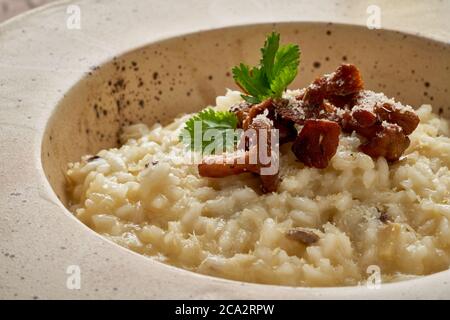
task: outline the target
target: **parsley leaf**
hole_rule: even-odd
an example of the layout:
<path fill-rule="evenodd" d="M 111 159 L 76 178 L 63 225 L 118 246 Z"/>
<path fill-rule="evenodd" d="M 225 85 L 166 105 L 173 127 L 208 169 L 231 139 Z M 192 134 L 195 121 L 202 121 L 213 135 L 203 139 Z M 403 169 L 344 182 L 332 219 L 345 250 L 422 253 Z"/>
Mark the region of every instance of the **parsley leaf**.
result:
<path fill-rule="evenodd" d="M 269 88 L 266 80 L 265 75 L 261 70 L 255 67 L 251 68 L 245 64 L 241 63 L 239 67 L 233 68 L 233 76 L 237 84 L 246 92 L 251 96 L 255 98 L 260 97 L 270 97 L 270 88 Z M 247 100 L 244 96 L 243 99 Z"/>
<path fill-rule="evenodd" d="M 269 98 L 280 98 L 287 87 L 296 78 L 300 59 L 300 51 L 298 46 L 291 44 L 280 46 L 280 34 L 273 32 L 268 35 L 261 52 L 262 56 L 259 66 L 252 67 L 242 63 L 232 70 L 234 80 L 239 87 L 246 93 L 241 96 L 244 100 L 252 104 L 257 104 Z M 180 138 L 185 144 L 189 148 L 193 151 L 209 154 L 219 151 L 228 151 L 233 150 L 239 140 L 240 132 L 236 131 L 238 120 L 236 116 L 233 112 L 226 112 L 218 111 L 208 108 L 193 116 L 186 122 L 185 127 L 180 134 Z"/>
<path fill-rule="evenodd" d="M 192 116 L 185 124 L 185 126 L 180 135 L 180 139 L 190 150 L 203 153 L 210 154 L 217 152 L 229 151 L 234 150 L 236 144 L 238 140 L 238 134 L 235 130 L 237 126 L 238 120 L 236 116 L 233 112 L 225 111 L 216 111 L 211 108 L 208 108 Z"/>
<path fill-rule="evenodd" d="M 280 97 L 287 87 L 295 78 L 297 76 L 300 59 L 300 51 L 297 45 L 288 44 L 288 45 L 281 47 L 277 52 L 275 59 L 273 70 L 273 77 L 270 83 L 272 90 L 276 96 L 274 97 Z"/>
<path fill-rule="evenodd" d="M 233 69 L 233 78 L 238 85 L 246 94 L 241 97 L 251 103 L 258 103 L 269 98 L 280 98 L 287 87 L 295 78 L 298 72 L 298 68 L 300 61 L 300 50 L 297 45 L 289 44 L 280 47 L 280 34 L 273 32 L 266 39 L 264 46 L 261 50 L 262 57 L 259 66 L 251 67 L 242 63 Z"/>
<path fill-rule="evenodd" d="M 264 46 L 261 50 L 262 58 L 260 64 L 264 70 L 269 84 L 273 80 L 274 72 L 274 66 L 275 58 L 279 49 L 280 35 L 281 34 L 273 33 L 267 37 Z"/>

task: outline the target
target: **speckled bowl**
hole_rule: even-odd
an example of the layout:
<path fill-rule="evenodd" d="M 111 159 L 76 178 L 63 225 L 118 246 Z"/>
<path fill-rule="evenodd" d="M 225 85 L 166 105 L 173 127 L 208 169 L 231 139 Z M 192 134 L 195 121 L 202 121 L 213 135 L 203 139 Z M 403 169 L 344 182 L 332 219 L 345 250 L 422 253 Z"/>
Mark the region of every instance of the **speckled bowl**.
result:
<path fill-rule="evenodd" d="M 324 22 L 299 22 L 307 16 L 294 18 L 291 7 L 277 7 L 264 17 L 251 14 L 243 21 L 232 9 L 244 6 L 237 1 L 211 1 L 184 7 L 176 2 L 101 0 L 94 3 L 86 0 L 60 2 L 11 21 L 1 27 L 2 67 L 9 71 L 0 75 L 0 99 L 3 109 L 1 125 L 2 187 L 0 249 L 1 297 L 8 298 L 253 298 L 277 299 L 282 298 L 450 298 L 450 271 L 404 282 L 382 285 L 380 290 L 369 290 L 366 286 L 341 288 L 294 288 L 248 284 L 203 276 L 165 265 L 122 248 L 106 240 L 77 221 L 65 207 L 67 203 L 64 173 L 68 162 L 79 160 L 82 155 L 118 145 L 117 139 L 121 126 L 135 123 L 168 122 L 180 113 L 196 111 L 213 102 L 216 96 L 235 86 L 230 75 L 230 68 L 241 61 L 256 62 L 265 34 L 275 29 L 282 33 L 282 41 L 299 43 L 303 51 L 300 73 L 292 87 L 303 87 L 318 75 L 331 71 L 342 62 L 355 63 L 361 69 L 367 88 L 383 92 L 413 106 L 431 102 L 437 112 L 450 117 L 450 101 L 448 94 L 450 79 L 450 49 L 448 34 L 436 36 L 431 26 L 426 37 L 411 34 L 411 30 L 397 21 L 387 27 L 410 32 L 371 30 L 358 25 L 358 16 L 346 17 L 330 7 L 333 3 L 328 1 L 312 7 L 305 1 L 302 8 Z M 68 30 L 65 23 L 68 4 L 78 4 L 82 10 L 82 30 Z M 81 290 L 69 290 L 67 268 L 73 265 L 80 266 L 82 283 Z M 285 1 L 291 6 L 297 7 L 298 1 Z M 166 11 L 171 13 L 166 20 L 162 19 Z"/>

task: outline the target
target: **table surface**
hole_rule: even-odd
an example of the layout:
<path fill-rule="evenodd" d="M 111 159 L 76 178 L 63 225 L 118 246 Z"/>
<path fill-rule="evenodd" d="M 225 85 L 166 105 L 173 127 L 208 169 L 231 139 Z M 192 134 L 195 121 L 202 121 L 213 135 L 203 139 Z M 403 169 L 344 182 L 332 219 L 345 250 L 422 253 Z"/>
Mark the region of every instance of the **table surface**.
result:
<path fill-rule="evenodd" d="M 37 7 L 54 1 L 56 0 L 0 0 L 0 22 L 4 21 L 10 18 L 23 12 Z"/>

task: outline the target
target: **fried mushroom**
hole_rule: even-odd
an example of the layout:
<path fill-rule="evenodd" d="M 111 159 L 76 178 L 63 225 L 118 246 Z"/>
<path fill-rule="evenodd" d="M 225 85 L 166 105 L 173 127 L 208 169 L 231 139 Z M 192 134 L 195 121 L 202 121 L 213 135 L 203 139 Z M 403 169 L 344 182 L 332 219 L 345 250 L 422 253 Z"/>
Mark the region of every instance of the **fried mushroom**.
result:
<path fill-rule="evenodd" d="M 262 190 L 264 193 L 275 192 L 279 183 L 278 170 L 278 163 L 273 163 L 273 161 L 278 161 L 278 155 L 272 152 L 272 148 L 271 129 L 273 129 L 273 122 L 263 114 L 261 114 L 253 119 L 251 124 L 248 129 L 256 133 L 256 138 L 248 150 L 240 149 L 231 154 L 216 155 L 203 158 L 202 163 L 198 165 L 199 175 L 205 177 L 218 178 L 250 172 L 259 175 L 262 183 Z M 264 169 L 272 166 L 275 165 L 275 172 L 271 174 L 266 174 Z M 270 159 L 262 159 L 261 157 L 264 153 L 259 151 L 263 147 L 267 148 L 265 155 Z"/>
<path fill-rule="evenodd" d="M 322 169 L 326 168 L 328 166 L 329 162 L 336 152 L 339 144 L 340 126 L 335 122 L 321 119 L 323 120 L 307 120 L 292 146 L 292 150 L 296 157 L 307 166 Z"/>

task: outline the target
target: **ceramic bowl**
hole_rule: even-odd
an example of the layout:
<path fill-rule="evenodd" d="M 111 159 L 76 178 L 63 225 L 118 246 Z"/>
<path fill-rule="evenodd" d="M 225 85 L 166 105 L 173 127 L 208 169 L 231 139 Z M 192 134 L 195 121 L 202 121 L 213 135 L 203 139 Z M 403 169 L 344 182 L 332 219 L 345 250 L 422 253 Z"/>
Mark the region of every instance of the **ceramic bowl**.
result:
<path fill-rule="evenodd" d="M 277 21 L 264 22 L 251 17 L 244 23 L 236 19 L 229 23 L 222 19 L 202 25 L 194 23 L 192 17 L 164 31 L 155 27 L 162 24 L 155 12 L 147 14 L 156 19 L 155 25 L 146 20 L 142 10 L 151 10 L 150 4 L 160 4 L 160 11 L 168 10 L 170 4 L 136 1 L 124 3 L 120 1 L 99 1 L 95 5 L 84 1 L 64 1 L 13 20 L 1 27 L 0 43 L 7 58 L 2 66 L 9 71 L 0 76 L 1 100 L 6 106 L 1 126 L 2 136 L 2 198 L 1 255 L 4 284 L 0 289 L 1 297 L 46 298 L 246 298 L 336 298 L 449 297 L 450 271 L 397 283 L 383 284 L 379 290 L 370 290 L 366 286 L 339 288 L 294 288 L 243 283 L 200 275 L 166 265 L 127 250 L 101 237 L 76 220 L 66 208 L 68 201 L 65 191 L 65 172 L 68 162 L 78 161 L 82 155 L 117 146 L 119 133 L 123 126 L 142 122 L 150 125 L 156 122 L 167 123 L 181 113 L 192 112 L 214 103 L 216 96 L 224 94 L 226 88 L 235 88 L 230 72 L 231 67 L 242 61 L 256 63 L 265 35 L 274 29 L 282 33 L 282 41 L 299 43 L 302 49 L 300 72 L 292 88 L 303 87 L 319 75 L 330 72 L 343 62 L 354 63 L 361 69 L 366 88 L 382 92 L 412 106 L 430 103 L 438 113 L 450 118 L 450 46 L 447 41 L 439 41 L 405 32 L 384 30 L 371 30 L 361 25 L 338 22 L 292 22 L 284 12 L 274 12 Z M 79 5 L 86 14 L 86 26 L 79 30 L 66 29 L 65 23 L 67 5 Z M 81 271 L 82 289 L 72 290 L 67 285 L 73 265 Z M 209 4 L 187 9 L 195 18 L 199 10 L 225 10 L 223 4 L 213 0 L 214 8 Z M 143 26 L 148 27 L 150 35 L 144 35 Z M 135 20 L 123 20 L 123 14 Z"/>

